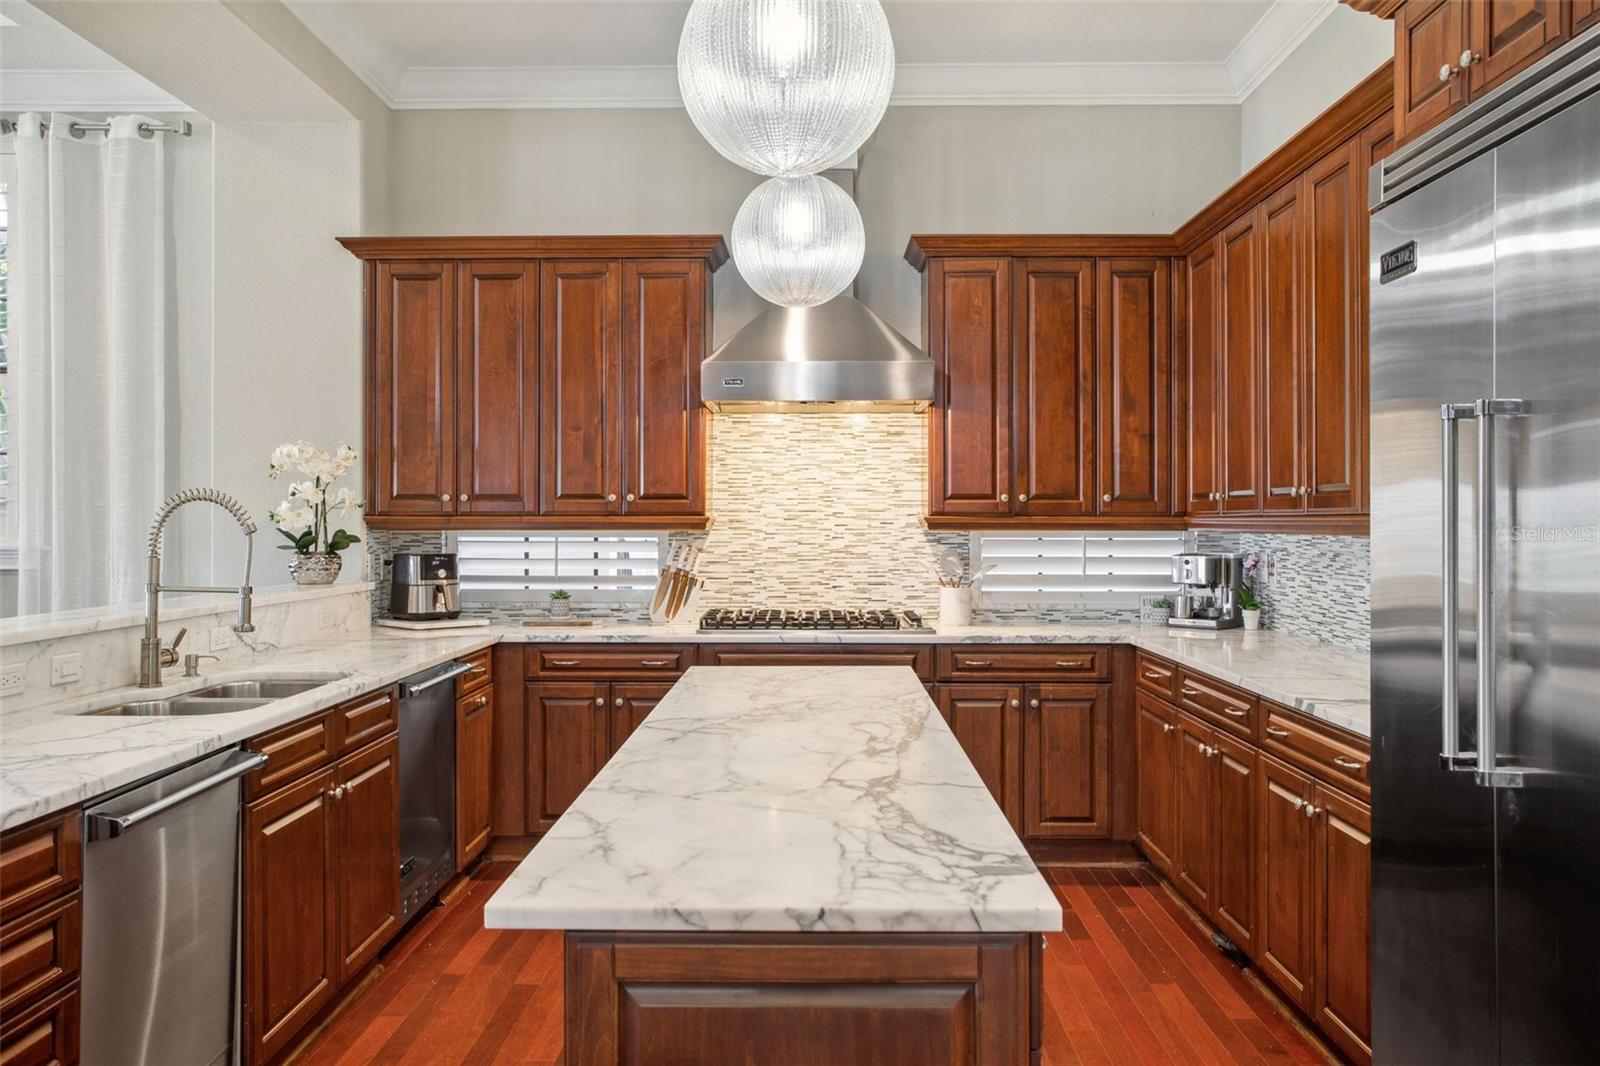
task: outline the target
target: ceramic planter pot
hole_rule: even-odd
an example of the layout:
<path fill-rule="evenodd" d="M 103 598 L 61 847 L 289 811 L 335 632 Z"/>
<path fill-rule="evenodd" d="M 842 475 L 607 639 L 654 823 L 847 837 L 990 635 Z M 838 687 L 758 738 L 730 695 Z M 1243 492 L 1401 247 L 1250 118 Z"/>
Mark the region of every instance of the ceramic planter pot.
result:
<path fill-rule="evenodd" d="M 289 565 L 292 578 L 297 585 L 308 586 L 324 586 L 333 584 L 341 571 L 342 561 L 339 553 L 327 552 L 294 556 Z"/>
<path fill-rule="evenodd" d="M 1241 614 L 1244 628 L 1247 630 L 1256 630 L 1260 629 L 1261 621 L 1261 613 L 1260 609 L 1242 609 Z"/>
<path fill-rule="evenodd" d="M 571 600 L 550 600 L 550 613 L 552 617 L 559 618 L 565 618 L 571 615 Z"/>

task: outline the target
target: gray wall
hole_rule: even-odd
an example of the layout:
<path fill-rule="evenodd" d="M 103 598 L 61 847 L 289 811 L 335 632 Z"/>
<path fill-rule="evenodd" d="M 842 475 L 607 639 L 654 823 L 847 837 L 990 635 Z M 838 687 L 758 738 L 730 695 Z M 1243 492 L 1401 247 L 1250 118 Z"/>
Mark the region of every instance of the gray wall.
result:
<path fill-rule="evenodd" d="M 859 199 L 868 237 L 860 296 L 906 335 L 920 338 L 920 290 L 917 276 L 901 257 L 912 232 L 1170 232 L 1237 177 L 1239 110 L 1234 107 L 1168 107 L 894 107 L 862 153 Z M 488 110 L 396 112 L 392 132 L 391 232 L 402 234 L 728 232 L 737 207 L 760 179 L 723 160 L 704 142 L 681 110 Z M 731 266 L 717 273 L 715 341 L 725 339 L 760 307 Z"/>
<path fill-rule="evenodd" d="M 1240 108 L 1240 173 L 1247 171 L 1393 56 L 1394 24 L 1340 5 L 1244 100 Z"/>

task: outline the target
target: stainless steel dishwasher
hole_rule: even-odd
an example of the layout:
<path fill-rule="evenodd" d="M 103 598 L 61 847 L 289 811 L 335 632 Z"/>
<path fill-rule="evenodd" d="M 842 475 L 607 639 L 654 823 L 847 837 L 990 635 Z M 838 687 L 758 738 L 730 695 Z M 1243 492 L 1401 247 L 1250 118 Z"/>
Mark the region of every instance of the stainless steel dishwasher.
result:
<path fill-rule="evenodd" d="M 448 662 L 401 680 L 398 728 L 400 807 L 400 876 L 402 921 L 406 920 L 439 891 L 455 872 L 455 678 L 470 669 L 469 663 Z"/>
<path fill-rule="evenodd" d="M 263 754 L 228 748 L 104 798 L 85 812 L 81 1057 L 84 1066 L 217 1066 L 238 1061 L 238 1016 L 240 777 L 267 761 Z"/>

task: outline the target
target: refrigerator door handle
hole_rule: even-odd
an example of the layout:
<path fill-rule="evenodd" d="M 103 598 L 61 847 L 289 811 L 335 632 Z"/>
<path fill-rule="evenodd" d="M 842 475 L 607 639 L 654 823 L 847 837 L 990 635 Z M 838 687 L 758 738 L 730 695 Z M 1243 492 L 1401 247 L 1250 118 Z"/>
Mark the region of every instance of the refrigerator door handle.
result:
<path fill-rule="evenodd" d="M 1496 615 L 1495 504 L 1495 422 L 1502 417 L 1518 417 L 1528 414 L 1528 403 L 1514 399 L 1479 399 L 1474 406 L 1479 425 L 1477 454 L 1478 494 L 1476 513 L 1476 543 L 1478 555 L 1476 652 L 1477 656 L 1477 717 L 1478 737 L 1475 781 L 1481 786 L 1493 788 L 1518 788 L 1524 784 L 1525 770 L 1499 766 L 1497 749 L 1498 701 L 1498 660 Z"/>
<path fill-rule="evenodd" d="M 1441 765 L 1450 770 L 1472 769 L 1476 764 L 1476 755 L 1462 753 L 1460 748 L 1459 689 L 1459 619 L 1458 615 L 1459 565 L 1459 516 L 1458 427 L 1460 421 L 1477 417 L 1476 403 L 1445 403 L 1440 408 L 1442 435 L 1441 462 L 1442 560 L 1442 619 Z"/>

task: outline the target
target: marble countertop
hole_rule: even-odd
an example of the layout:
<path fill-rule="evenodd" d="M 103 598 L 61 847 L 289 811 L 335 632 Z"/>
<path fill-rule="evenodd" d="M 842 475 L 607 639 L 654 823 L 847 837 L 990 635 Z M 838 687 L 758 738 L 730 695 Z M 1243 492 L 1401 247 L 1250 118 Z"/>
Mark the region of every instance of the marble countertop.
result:
<path fill-rule="evenodd" d="M 946 932 L 1049 931 L 1061 929 L 1062 908 L 913 672 L 903 667 L 696 667 L 687 672 L 486 904 L 485 925 L 491 928 L 829 932 Z"/>
<path fill-rule="evenodd" d="M 1130 643 L 1363 736 L 1370 735 L 1367 655 L 1272 631 L 1211 633 L 1108 622 L 890 632 L 758 632 L 700 633 L 691 625 L 540 628 L 507 625 L 428 633 L 376 629 L 366 636 L 267 651 L 222 664 L 199 677 L 157 689 L 126 688 L 60 703 L 0 713 L 0 829 L 9 828 L 131 783 L 450 659 L 501 642 L 703 642 L 836 644 L 853 643 Z M 83 711 L 136 699 L 161 698 L 233 678 L 333 674 L 349 675 L 315 690 L 249 711 L 187 718 L 130 718 L 83 715 Z"/>

